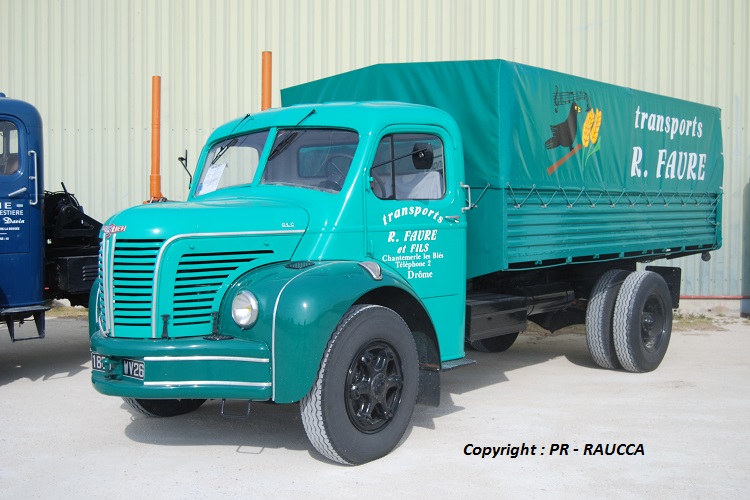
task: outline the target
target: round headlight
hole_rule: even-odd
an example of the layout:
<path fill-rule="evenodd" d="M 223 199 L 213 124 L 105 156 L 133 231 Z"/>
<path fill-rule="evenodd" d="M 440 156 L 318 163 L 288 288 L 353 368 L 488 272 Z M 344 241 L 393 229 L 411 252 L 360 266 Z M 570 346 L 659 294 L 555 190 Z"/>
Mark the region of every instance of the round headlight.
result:
<path fill-rule="evenodd" d="M 253 325 L 256 321 L 258 317 L 258 302 L 255 296 L 249 291 L 243 290 L 236 294 L 232 302 L 232 316 L 237 325 L 243 328 L 247 328 Z"/>

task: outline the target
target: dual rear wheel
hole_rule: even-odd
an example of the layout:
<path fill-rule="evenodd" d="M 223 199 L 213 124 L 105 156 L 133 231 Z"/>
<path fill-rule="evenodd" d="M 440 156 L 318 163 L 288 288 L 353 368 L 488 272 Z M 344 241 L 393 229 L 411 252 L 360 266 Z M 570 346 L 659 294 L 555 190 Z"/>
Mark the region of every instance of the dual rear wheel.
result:
<path fill-rule="evenodd" d="M 587 309 L 586 326 L 586 335 L 588 347 L 594 361 L 603 368 L 614 369 L 622 368 L 632 372 L 648 372 L 656 369 L 665 356 L 671 335 L 672 323 L 672 301 L 668 286 L 659 274 L 649 271 L 639 271 L 631 273 L 623 270 L 612 270 L 602 275 L 592 291 Z"/>

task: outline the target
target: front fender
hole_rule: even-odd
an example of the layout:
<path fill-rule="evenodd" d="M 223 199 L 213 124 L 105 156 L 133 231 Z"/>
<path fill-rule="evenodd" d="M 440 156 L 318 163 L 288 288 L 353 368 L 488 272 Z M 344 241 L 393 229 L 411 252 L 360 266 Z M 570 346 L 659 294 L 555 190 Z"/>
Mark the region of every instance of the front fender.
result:
<path fill-rule="evenodd" d="M 302 269 L 272 267 L 248 275 L 248 281 L 242 280 L 232 287 L 236 290 L 246 288 L 254 293 L 269 311 L 262 315 L 269 319 L 272 362 L 273 401 L 281 403 L 297 402 L 307 394 L 315 381 L 326 346 L 339 321 L 350 307 L 362 296 L 378 288 L 395 287 L 414 295 L 407 283 L 399 276 L 384 268 L 382 280 L 377 280 L 356 261 L 333 261 L 329 262 L 317 262 Z M 273 273 L 275 279 L 261 279 L 258 273 Z M 223 317 L 231 312 L 227 309 Z"/>

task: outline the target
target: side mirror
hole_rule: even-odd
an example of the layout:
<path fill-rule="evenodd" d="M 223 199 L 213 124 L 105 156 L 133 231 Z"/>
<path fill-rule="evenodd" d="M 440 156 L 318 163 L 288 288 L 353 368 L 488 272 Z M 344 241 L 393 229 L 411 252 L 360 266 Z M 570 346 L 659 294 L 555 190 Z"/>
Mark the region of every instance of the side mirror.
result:
<path fill-rule="evenodd" d="M 432 145 L 428 143 L 415 143 L 413 148 L 412 157 L 414 167 L 418 170 L 426 170 L 431 168 L 434 160 L 434 154 Z"/>
<path fill-rule="evenodd" d="M 188 168 L 188 152 L 186 149 L 185 152 L 184 156 L 178 157 L 178 161 L 180 162 L 187 173 L 189 177 L 189 188 L 192 184 L 193 177 Z"/>

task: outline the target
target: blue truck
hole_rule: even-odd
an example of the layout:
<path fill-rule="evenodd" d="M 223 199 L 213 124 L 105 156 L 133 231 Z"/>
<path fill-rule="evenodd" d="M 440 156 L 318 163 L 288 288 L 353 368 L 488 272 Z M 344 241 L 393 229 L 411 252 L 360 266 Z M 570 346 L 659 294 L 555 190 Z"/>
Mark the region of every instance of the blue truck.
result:
<path fill-rule="evenodd" d="M 77 199 L 62 186 L 62 191 L 50 192 L 44 190 L 44 161 L 42 117 L 34 106 L 24 101 L 9 98 L 0 93 L 0 319 L 6 323 L 11 340 L 15 341 L 45 338 L 45 312 L 50 309 L 49 301 L 56 298 L 68 298 L 73 305 L 87 305 L 90 291 L 98 272 L 99 222 L 85 214 Z M 15 325 L 33 318 L 36 331 L 34 335 L 22 337 L 16 335 Z"/>

